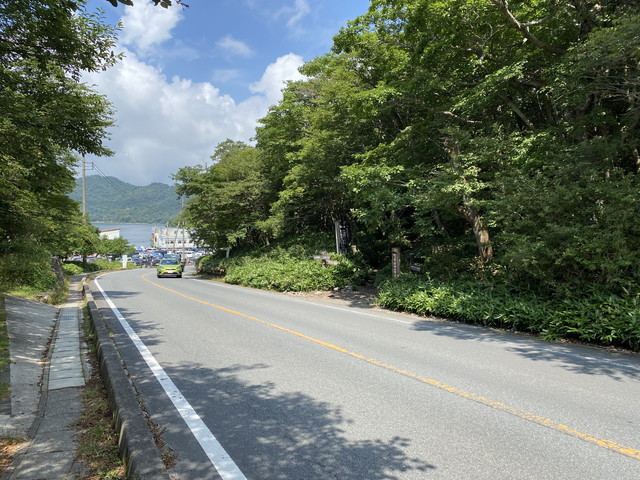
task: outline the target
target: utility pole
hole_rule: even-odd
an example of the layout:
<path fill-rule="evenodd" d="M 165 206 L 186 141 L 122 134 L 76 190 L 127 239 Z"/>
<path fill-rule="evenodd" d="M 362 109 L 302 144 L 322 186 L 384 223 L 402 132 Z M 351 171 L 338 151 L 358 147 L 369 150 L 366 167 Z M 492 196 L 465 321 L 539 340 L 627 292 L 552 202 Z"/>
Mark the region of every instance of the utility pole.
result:
<path fill-rule="evenodd" d="M 85 157 L 83 153 L 82 160 L 81 170 L 82 186 L 82 215 L 84 224 L 88 223 L 87 214 L 86 191 L 86 170 L 87 170 Z M 92 170 L 94 166 L 93 162 L 91 162 L 90 170 Z"/>

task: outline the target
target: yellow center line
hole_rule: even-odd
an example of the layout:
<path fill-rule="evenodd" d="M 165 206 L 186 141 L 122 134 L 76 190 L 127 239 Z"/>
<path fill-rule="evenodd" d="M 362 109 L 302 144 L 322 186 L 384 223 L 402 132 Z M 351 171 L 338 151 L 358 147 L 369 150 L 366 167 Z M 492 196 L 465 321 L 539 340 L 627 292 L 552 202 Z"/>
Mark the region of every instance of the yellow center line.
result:
<path fill-rule="evenodd" d="M 596 437 L 550 419 L 512 407 L 501 402 L 491 400 L 480 395 L 442 383 L 434 379 L 428 378 L 417 374 L 351 351 L 333 344 L 325 342 L 302 333 L 220 306 L 179 292 L 154 282 L 146 278 L 147 274 L 143 274 L 142 279 L 153 285 L 190 300 L 260 323 L 264 325 L 331 349 L 376 366 L 432 386 L 455 395 L 484 405 L 534 423 L 580 439 L 611 451 L 619 453 L 640 461 L 640 450 L 622 445 L 612 441 Z"/>

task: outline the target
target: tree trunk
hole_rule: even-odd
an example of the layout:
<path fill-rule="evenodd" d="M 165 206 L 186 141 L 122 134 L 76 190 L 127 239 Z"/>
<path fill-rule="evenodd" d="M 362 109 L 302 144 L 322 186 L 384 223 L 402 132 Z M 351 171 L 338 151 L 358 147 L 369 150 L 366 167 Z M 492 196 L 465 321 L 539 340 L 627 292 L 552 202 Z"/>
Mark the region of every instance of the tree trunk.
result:
<path fill-rule="evenodd" d="M 474 206 L 470 204 L 469 199 L 463 196 L 462 201 L 462 205 L 457 208 L 459 212 L 472 228 L 478 247 L 480 256 L 483 262 L 486 262 L 493 258 L 493 251 L 490 242 L 490 237 L 488 229 L 485 225 L 480 214 Z M 460 154 L 458 142 L 452 138 L 447 138 L 444 143 L 451 153 L 451 160 L 454 166 L 460 168 L 458 158 Z M 462 178 L 465 183 L 468 183 L 463 174 Z"/>
<path fill-rule="evenodd" d="M 459 207 L 459 211 L 472 228 L 478 246 L 479 252 L 483 262 L 486 262 L 493 258 L 493 251 L 490 242 L 490 237 L 489 232 L 484 223 L 476 208 L 472 206 L 465 200 L 462 206 Z"/>

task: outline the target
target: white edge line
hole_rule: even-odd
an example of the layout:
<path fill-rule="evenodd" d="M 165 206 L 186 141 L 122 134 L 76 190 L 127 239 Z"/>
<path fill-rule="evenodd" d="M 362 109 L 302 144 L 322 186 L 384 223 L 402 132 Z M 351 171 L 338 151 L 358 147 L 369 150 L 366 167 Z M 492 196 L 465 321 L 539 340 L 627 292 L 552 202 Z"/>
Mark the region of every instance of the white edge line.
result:
<path fill-rule="evenodd" d="M 219 442 L 182 394 L 126 320 L 104 291 L 98 282 L 99 276 L 94 282 L 105 300 L 136 347 L 160 384 L 186 423 L 188 427 L 221 477 L 225 480 L 247 480 L 244 475 Z"/>

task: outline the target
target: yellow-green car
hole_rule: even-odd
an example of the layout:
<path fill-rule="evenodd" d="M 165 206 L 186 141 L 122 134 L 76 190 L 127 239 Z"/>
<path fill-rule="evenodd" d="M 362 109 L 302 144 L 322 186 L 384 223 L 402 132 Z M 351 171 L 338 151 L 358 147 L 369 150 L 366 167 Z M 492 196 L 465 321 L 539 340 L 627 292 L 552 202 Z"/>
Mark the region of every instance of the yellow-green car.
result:
<path fill-rule="evenodd" d="M 183 267 L 179 260 L 171 259 L 162 259 L 157 266 L 157 277 L 172 276 L 176 277 L 181 278 L 183 273 Z"/>

